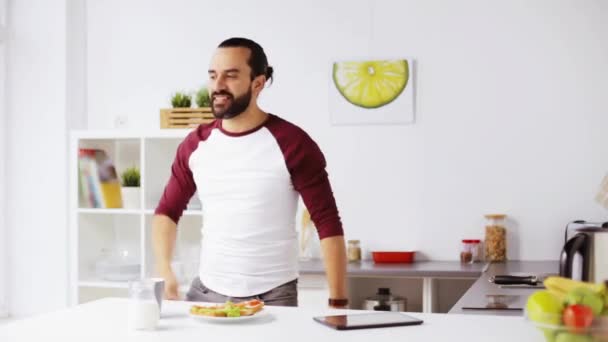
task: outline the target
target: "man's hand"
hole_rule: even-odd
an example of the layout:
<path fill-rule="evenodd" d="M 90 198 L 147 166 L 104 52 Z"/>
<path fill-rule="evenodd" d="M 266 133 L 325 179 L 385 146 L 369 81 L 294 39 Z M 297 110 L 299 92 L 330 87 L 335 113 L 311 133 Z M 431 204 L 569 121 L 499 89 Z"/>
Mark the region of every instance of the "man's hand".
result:
<path fill-rule="evenodd" d="M 172 270 L 170 270 L 162 276 L 165 281 L 164 292 L 164 298 L 168 300 L 179 300 L 179 285 L 175 276 Z"/>

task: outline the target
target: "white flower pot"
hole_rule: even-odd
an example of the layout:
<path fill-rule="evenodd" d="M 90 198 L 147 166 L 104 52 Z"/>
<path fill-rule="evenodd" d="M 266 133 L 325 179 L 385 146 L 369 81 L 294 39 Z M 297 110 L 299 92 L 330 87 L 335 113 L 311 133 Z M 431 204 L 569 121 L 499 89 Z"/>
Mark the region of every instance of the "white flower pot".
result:
<path fill-rule="evenodd" d="M 128 209 L 140 209 L 140 187 L 121 187 L 122 196 L 123 208 Z"/>

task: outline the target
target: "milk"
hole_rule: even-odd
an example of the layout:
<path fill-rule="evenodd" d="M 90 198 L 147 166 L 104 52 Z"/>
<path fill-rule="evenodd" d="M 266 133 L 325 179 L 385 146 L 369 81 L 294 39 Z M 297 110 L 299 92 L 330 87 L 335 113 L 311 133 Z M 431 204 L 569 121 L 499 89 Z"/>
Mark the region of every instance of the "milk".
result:
<path fill-rule="evenodd" d="M 155 300 L 130 300 L 128 311 L 128 325 L 130 330 L 154 330 L 157 326 L 160 316 L 158 304 Z"/>

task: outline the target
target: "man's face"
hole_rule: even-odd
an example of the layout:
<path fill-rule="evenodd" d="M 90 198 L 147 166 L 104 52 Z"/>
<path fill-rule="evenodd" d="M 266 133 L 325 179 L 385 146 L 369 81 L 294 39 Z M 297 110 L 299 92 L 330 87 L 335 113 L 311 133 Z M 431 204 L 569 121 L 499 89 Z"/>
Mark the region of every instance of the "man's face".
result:
<path fill-rule="evenodd" d="M 247 63 L 250 53 L 249 49 L 237 47 L 235 48 L 218 48 L 212 58 L 209 70 L 209 79 L 208 87 L 211 98 L 211 106 L 213 114 L 216 118 L 227 119 L 233 118 L 244 112 L 250 105 L 252 97 L 252 90 L 251 69 Z"/>

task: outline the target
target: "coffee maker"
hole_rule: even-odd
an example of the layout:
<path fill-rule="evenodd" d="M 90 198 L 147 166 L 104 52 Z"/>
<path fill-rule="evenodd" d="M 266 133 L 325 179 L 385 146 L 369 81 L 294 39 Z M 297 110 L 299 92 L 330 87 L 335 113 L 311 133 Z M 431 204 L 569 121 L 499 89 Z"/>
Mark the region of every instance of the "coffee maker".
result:
<path fill-rule="evenodd" d="M 608 222 L 598 223 L 589 222 L 582 220 L 577 220 L 569 223 L 566 227 L 564 245 L 560 257 L 560 276 L 582 281 L 595 282 L 600 282 L 608 280 Z"/>

